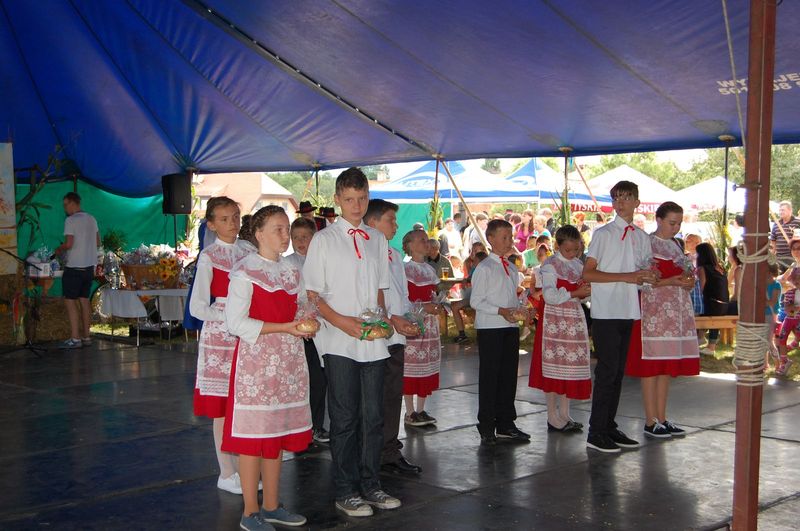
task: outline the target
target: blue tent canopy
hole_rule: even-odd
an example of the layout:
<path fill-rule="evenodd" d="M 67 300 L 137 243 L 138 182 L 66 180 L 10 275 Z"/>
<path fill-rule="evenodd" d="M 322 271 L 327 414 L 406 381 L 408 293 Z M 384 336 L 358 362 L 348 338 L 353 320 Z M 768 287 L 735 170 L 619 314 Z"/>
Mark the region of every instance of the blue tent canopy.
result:
<path fill-rule="evenodd" d="M 529 191 L 532 196 L 536 196 L 539 202 L 545 202 L 560 201 L 563 193 L 564 183 L 564 177 L 537 158 L 533 158 L 507 177 L 506 180 Z M 594 202 L 590 194 L 576 190 L 571 187 L 568 196 L 569 201 L 574 203 L 581 202 L 590 203 Z M 594 198 L 602 205 L 610 205 L 611 197 L 605 194 L 595 194 Z"/>
<path fill-rule="evenodd" d="M 242 0 L 47 0 L 39 2 L 0 0 L 0 141 L 12 140 L 17 167 L 44 166 L 55 145 L 63 146 L 63 155 L 76 161 L 86 179 L 106 189 L 137 197 L 159 192 L 161 175 L 190 168 L 205 172 L 292 170 L 432 159 L 437 154 L 451 161 L 479 157 L 557 155 L 559 146 L 573 146 L 573 155 L 718 146 L 720 133 L 741 137 L 734 93 L 746 87 L 748 4 L 745 0 L 728 0 L 736 75 L 731 72 L 721 3 L 687 0 L 645 2 L 572 0 L 442 0 L 435 2 L 280 0 L 257 2 Z M 774 141 L 800 142 L 800 4 L 784 1 L 778 8 Z"/>

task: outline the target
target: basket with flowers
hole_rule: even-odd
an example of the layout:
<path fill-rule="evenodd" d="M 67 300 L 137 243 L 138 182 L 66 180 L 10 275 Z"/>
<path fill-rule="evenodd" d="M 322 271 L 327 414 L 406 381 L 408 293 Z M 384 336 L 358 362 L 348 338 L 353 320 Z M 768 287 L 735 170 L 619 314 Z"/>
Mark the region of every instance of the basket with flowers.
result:
<path fill-rule="evenodd" d="M 146 245 L 142 244 L 135 250 L 124 255 L 122 262 L 122 269 L 125 274 L 127 287 L 131 289 L 164 288 L 173 288 L 177 286 L 180 273 L 180 263 L 173 249 L 166 245 Z"/>

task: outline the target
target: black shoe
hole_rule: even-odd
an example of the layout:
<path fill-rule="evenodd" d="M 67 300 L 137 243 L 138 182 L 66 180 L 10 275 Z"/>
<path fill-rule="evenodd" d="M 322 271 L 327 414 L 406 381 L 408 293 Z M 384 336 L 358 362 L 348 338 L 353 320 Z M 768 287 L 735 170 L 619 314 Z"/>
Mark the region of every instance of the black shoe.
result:
<path fill-rule="evenodd" d="M 397 474 L 416 475 L 420 474 L 423 469 L 419 466 L 411 463 L 403 456 L 401 456 L 393 462 L 381 465 L 381 469 L 386 472 L 389 472 Z"/>
<path fill-rule="evenodd" d="M 481 445 L 488 446 L 495 446 L 497 443 L 497 437 L 493 434 L 489 434 L 491 435 L 481 435 Z"/>
<path fill-rule="evenodd" d="M 612 441 L 618 446 L 622 448 L 639 448 L 639 442 L 628 437 L 621 431 L 621 430 L 617 429 L 612 432 L 608 434 Z"/>
<path fill-rule="evenodd" d="M 547 422 L 547 428 L 548 432 L 559 432 L 564 433 L 568 431 L 569 431 L 570 424 L 568 421 L 563 427 L 559 428 Z"/>
<path fill-rule="evenodd" d="M 663 425 L 672 436 L 678 436 L 678 437 L 686 435 L 686 431 L 683 429 L 677 426 L 668 420 L 664 421 Z"/>
<path fill-rule="evenodd" d="M 643 432 L 646 437 L 655 438 L 670 438 L 671 435 L 666 426 L 658 421 L 656 418 L 653 418 L 653 424 L 649 426 L 647 425 L 644 426 Z"/>
<path fill-rule="evenodd" d="M 571 419 L 570 418 L 569 423 L 571 423 L 573 427 L 573 429 L 582 430 L 584 427 L 585 426 L 581 423 Z"/>
<path fill-rule="evenodd" d="M 497 430 L 496 436 L 499 441 L 500 439 L 509 441 L 514 442 L 530 442 L 530 435 L 521 431 L 517 427 L 513 427 L 506 430 Z"/>
<path fill-rule="evenodd" d="M 454 339 L 453 342 L 457 344 L 459 344 L 468 341 L 468 337 L 463 333 L 459 333 Z"/>
<path fill-rule="evenodd" d="M 605 434 L 593 434 L 589 433 L 587 440 L 587 447 L 605 453 L 617 453 L 622 452 L 620 448 L 611 438 L 611 437 Z"/>
<path fill-rule="evenodd" d="M 328 431 L 320 428 L 314 428 L 312 434 L 313 441 L 320 443 L 329 443 L 330 439 L 330 435 Z"/>

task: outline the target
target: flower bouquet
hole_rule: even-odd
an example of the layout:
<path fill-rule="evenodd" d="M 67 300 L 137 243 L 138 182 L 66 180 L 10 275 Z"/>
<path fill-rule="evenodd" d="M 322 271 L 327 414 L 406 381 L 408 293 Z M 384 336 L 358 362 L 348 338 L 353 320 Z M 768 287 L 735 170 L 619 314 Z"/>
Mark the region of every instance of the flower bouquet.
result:
<path fill-rule="evenodd" d="M 123 256 L 122 267 L 126 277 L 128 287 L 133 289 L 162 288 L 172 288 L 176 287 L 180 272 L 180 265 L 177 257 L 173 249 L 166 245 L 153 245 L 147 246 L 143 244 L 131 252 L 127 253 Z"/>
<path fill-rule="evenodd" d="M 28 264 L 28 276 L 34 278 L 40 278 L 59 277 L 63 275 L 63 270 L 59 261 L 54 255 L 53 250 L 46 246 L 41 246 L 29 255 L 26 260 Z"/>

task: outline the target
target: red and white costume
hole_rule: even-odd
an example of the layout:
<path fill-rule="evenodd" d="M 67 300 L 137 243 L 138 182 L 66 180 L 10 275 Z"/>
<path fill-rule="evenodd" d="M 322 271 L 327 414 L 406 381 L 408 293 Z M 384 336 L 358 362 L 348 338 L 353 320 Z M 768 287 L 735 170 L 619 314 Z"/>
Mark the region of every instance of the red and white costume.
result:
<path fill-rule="evenodd" d="M 640 297 L 642 319 L 634 322 L 625 371 L 629 376 L 648 377 L 662 375 L 678 376 L 699 374 L 699 353 L 693 309 L 689 291 L 677 286 L 662 286 L 642 290 Z M 650 235 L 653 257 L 663 279 L 684 274 L 683 264 L 685 260 L 683 252 L 675 241 L 662 239 L 654 235 Z"/>
<path fill-rule="evenodd" d="M 222 446 L 223 451 L 272 459 L 277 458 L 280 450 L 296 452 L 306 449 L 311 440 L 311 415 L 309 403 L 309 377 L 302 338 L 286 333 L 260 334 L 263 323 L 291 323 L 296 315 L 298 294 L 304 295 L 299 268 L 282 258 L 275 262 L 254 253 L 237 263 L 232 272 L 228 302 L 225 312 L 228 329 L 239 338 L 234 352 Z"/>
<path fill-rule="evenodd" d="M 541 268 L 543 310 L 536 331 L 529 375 L 529 386 L 540 389 L 545 392 L 552 392 L 566 396 L 572 399 L 588 399 L 591 394 L 590 354 L 588 332 L 585 316 L 579 299 L 571 297 L 571 292 L 577 289 L 582 281 L 583 264 L 578 258 L 567 260 L 559 252 L 544 261 Z"/>
<path fill-rule="evenodd" d="M 194 395 L 194 415 L 215 418 L 224 417 L 232 359 L 236 338 L 228 333 L 225 323 L 224 311 L 228 294 L 229 280 L 228 276 L 235 263 L 253 251 L 253 245 L 238 239 L 233 245 L 217 239 L 199 254 L 190 303 L 190 314 L 203 322 L 199 340 L 197 374 Z"/>
<path fill-rule="evenodd" d="M 438 315 L 425 314 L 424 321 L 425 332 L 421 336 L 408 338 L 405 349 L 404 366 L 403 394 L 424 397 L 428 396 L 439 387 L 439 377 L 441 358 L 441 345 Z M 408 294 L 410 302 L 431 302 L 435 294 L 439 281 L 436 271 L 432 266 L 426 263 L 419 263 L 412 260 L 404 264 L 408 285 Z"/>

